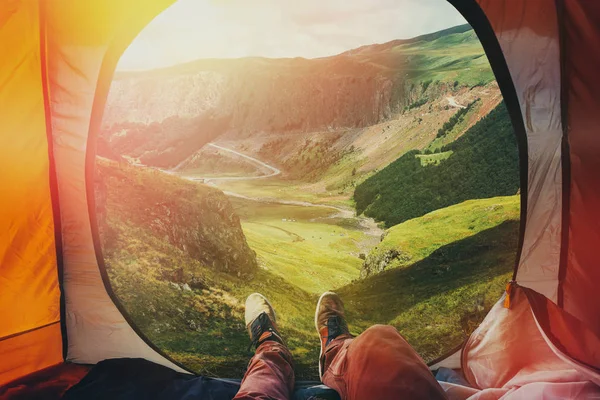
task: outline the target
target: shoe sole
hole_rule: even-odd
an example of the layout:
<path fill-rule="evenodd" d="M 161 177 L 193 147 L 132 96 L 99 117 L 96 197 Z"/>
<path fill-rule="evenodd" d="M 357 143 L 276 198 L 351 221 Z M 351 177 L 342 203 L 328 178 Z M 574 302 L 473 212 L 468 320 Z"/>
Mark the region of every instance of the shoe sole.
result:
<path fill-rule="evenodd" d="M 319 337 L 320 349 L 320 353 L 318 362 L 319 372 L 320 379 L 322 379 L 323 372 L 322 369 L 321 359 L 324 353 L 325 349 L 323 346 L 323 341 L 321 337 L 320 330 L 318 324 L 318 311 L 319 311 L 322 299 L 327 295 L 333 294 L 333 292 L 324 292 L 320 297 L 317 303 L 314 320 L 317 333 Z"/>

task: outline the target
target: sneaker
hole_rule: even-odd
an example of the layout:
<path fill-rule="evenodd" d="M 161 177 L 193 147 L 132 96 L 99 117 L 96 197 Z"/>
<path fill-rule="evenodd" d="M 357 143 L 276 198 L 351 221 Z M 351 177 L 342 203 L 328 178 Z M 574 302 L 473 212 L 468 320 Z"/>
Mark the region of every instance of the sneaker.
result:
<path fill-rule="evenodd" d="M 262 295 L 258 293 L 253 293 L 246 298 L 245 309 L 245 322 L 251 341 L 249 348 L 253 347 L 258 348 L 264 341 L 275 341 L 283 344 L 283 340 L 277 330 L 276 323 L 276 317 L 274 309 L 266 298 Z"/>
<path fill-rule="evenodd" d="M 345 318 L 343 302 L 337 294 L 332 292 L 326 292 L 321 295 L 317 304 L 315 315 L 315 326 L 320 336 L 321 349 L 319 359 L 319 374 L 321 378 L 323 373 L 324 355 L 325 350 L 332 340 L 343 334 L 350 335 L 348 327 Z"/>

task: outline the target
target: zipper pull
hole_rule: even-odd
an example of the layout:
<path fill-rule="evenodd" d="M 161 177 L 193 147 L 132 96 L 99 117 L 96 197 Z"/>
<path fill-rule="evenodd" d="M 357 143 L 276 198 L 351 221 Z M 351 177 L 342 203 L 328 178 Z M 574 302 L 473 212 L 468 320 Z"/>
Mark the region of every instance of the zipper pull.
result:
<path fill-rule="evenodd" d="M 516 281 L 512 280 L 507 283 L 505 290 L 506 294 L 503 305 L 505 309 L 510 309 L 511 303 L 511 298 L 513 290 L 513 287 L 517 285 Z"/>

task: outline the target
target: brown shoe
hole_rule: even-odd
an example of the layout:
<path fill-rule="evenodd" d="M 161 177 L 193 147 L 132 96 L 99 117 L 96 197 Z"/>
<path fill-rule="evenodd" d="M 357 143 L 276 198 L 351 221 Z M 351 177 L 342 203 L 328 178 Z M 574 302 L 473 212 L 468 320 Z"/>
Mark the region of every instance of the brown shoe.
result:
<path fill-rule="evenodd" d="M 319 359 L 319 372 L 321 379 L 323 373 L 324 353 L 326 348 L 332 340 L 343 334 L 350 335 L 349 330 L 345 318 L 343 302 L 337 294 L 332 292 L 326 292 L 321 295 L 317 304 L 315 315 L 315 326 L 320 336 L 321 349 Z"/>
<path fill-rule="evenodd" d="M 245 309 L 245 322 L 251 341 L 250 347 L 255 346 L 256 349 L 264 342 L 268 340 L 284 343 L 277 329 L 275 311 L 267 299 L 262 295 L 258 293 L 253 293 L 246 298 Z"/>

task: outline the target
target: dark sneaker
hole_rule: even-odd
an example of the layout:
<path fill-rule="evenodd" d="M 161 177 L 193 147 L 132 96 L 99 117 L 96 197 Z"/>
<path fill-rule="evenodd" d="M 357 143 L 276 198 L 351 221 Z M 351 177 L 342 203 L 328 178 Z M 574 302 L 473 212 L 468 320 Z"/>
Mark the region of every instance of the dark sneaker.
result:
<path fill-rule="evenodd" d="M 321 350 L 319 360 L 319 372 L 321 379 L 323 373 L 324 353 L 326 348 L 332 340 L 343 334 L 350 335 L 345 318 L 343 302 L 337 294 L 332 292 L 326 292 L 321 295 L 317 304 L 315 315 L 315 326 L 320 336 Z"/>
<path fill-rule="evenodd" d="M 255 346 L 256 349 L 265 341 L 275 341 L 279 343 L 283 343 L 282 339 L 277 330 L 276 323 L 276 316 L 273 308 L 265 297 L 258 293 L 253 293 L 246 299 L 245 308 L 245 321 L 251 341 L 250 347 Z"/>

